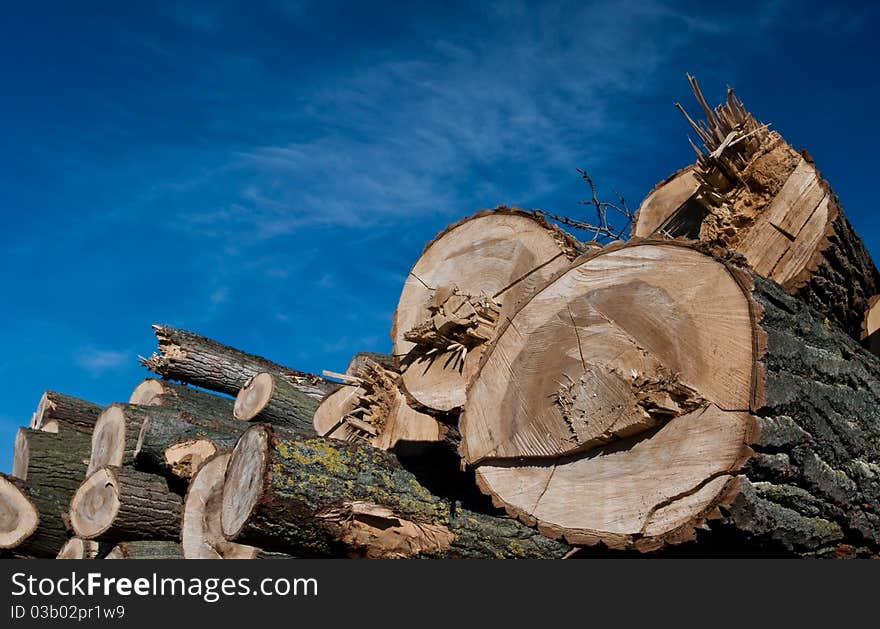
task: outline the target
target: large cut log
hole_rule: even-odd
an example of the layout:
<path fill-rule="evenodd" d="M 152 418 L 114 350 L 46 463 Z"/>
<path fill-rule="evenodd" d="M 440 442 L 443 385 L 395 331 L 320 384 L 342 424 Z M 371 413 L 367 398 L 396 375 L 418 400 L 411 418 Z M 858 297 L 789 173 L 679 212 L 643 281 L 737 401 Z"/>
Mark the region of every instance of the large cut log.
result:
<path fill-rule="evenodd" d="M 85 476 L 90 455 L 91 440 L 87 434 L 72 429 L 66 425 L 61 425 L 59 434 L 24 428 L 18 430 L 15 442 L 12 471 L 12 475 L 33 485 L 47 485 L 60 489 L 66 489 L 69 493 L 65 502 L 69 502 L 70 497 Z"/>
<path fill-rule="evenodd" d="M 177 542 L 169 541 L 144 540 L 142 541 L 122 542 L 118 544 L 106 555 L 105 559 L 181 559 L 181 553 L 180 546 Z"/>
<path fill-rule="evenodd" d="M 260 372 L 249 379 L 239 391 L 235 400 L 233 414 L 236 420 L 271 423 L 292 429 L 311 431 L 313 418 L 319 403 L 315 398 L 309 396 L 280 376 L 265 372 Z"/>
<path fill-rule="evenodd" d="M 130 404 L 172 407 L 188 415 L 202 420 L 221 421 L 232 417 L 234 399 L 222 396 L 174 382 L 149 378 L 141 382 L 134 390 L 129 399 Z"/>
<path fill-rule="evenodd" d="M 535 213 L 502 207 L 492 211 L 481 211 L 448 227 L 429 242 L 409 273 L 394 315 L 392 331 L 393 354 L 404 362 L 403 385 L 415 402 L 429 409 L 444 412 L 460 409 L 464 402 L 467 382 L 480 357 L 484 344 L 493 336 L 496 323 L 512 312 L 514 304 L 528 295 L 550 277 L 566 267 L 581 251 L 578 241 Z"/>
<path fill-rule="evenodd" d="M 870 300 L 868 308 L 864 318 L 862 338 L 867 348 L 876 355 L 880 356 L 880 294 Z"/>
<path fill-rule="evenodd" d="M 222 530 L 226 539 L 301 556 L 419 557 L 561 557 L 569 549 L 563 544 L 545 538 L 514 521 L 464 510 L 432 494 L 410 473 L 401 468 L 395 456 L 370 446 L 320 438 L 300 441 L 284 438 L 282 430 L 263 423 L 249 428 L 238 441 L 229 463 L 223 490 L 221 520 Z"/>
<path fill-rule="evenodd" d="M 189 485 L 184 503 L 181 530 L 181 551 L 184 559 L 242 559 L 275 558 L 283 556 L 276 553 L 267 553 L 258 548 L 228 541 L 222 534 L 221 519 L 222 494 L 226 470 L 231 454 L 227 452 L 212 457 L 201 466 Z"/>
<path fill-rule="evenodd" d="M 142 425 L 134 453 L 134 459 L 138 467 L 150 471 L 165 473 L 183 479 L 190 479 L 206 460 L 223 450 L 231 450 L 241 433 L 246 429 L 247 425 L 241 422 L 231 422 L 219 426 L 211 423 L 195 424 L 173 414 L 165 414 L 154 417 L 147 417 Z"/>
<path fill-rule="evenodd" d="M 843 547 L 864 556 L 880 552 L 880 481 L 875 469 L 880 456 L 880 361 L 777 285 L 752 274 L 741 259 L 724 260 L 677 241 L 648 241 L 615 248 L 583 258 L 533 296 L 500 330 L 472 384 L 460 424 L 463 457 L 476 468 L 478 483 L 501 507 L 549 536 L 577 543 L 647 551 L 693 538 L 695 529 L 729 527 L 734 535 L 794 554 L 830 554 Z"/>
<path fill-rule="evenodd" d="M 125 467 L 104 467 L 91 474 L 81 485 L 70 502 L 70 522 L 76 536 L 86 539 L 96 539 L 104 541 L 179 540 L 182 499 L 170 491 L 167 482 L 162 477 Z"/>
<path fill-rule="evenodd" d="M 319 400 L 336 388 L 334 384 L 318 376 L 294 370 L 190 332 L 162 325 L 153 325 L 158 341 L 158 352 L 147 358 L 139 358 L 145 367 L 167 379 L 177 380 L 207 389 L 235 396 L 249 379 L 262 371 L 282 376 L 305 393 Z"/>
<path fill-rule="evenodd" d="M 74 537 L 69 539 L 61 549 L 55 559 L 75 560 L 82 559 L 92 560 L 105 558 L 109 552 L 113 549 L 113 545 L 92 540 L 84 540 L 78 537 Z"/>
<path fill-rule="evenodd" d="M 632 231 L 634 238 L 658 235 L 696 239 L 733 249 L 743 254 L 756 273 L 782 285 L 846 331 L 852 337 L 858 340 L 868 299 L 880 291 L 880 275 L 862 241 L 854 231 L 828 182 L 821 176 L 809 154 L 796 152 L 779 134 L 756 121 L 730 89 L 726 101 L 713 110 L 708 107 L 694 78 L 689 77 L 706 119 L 698 123 L 687 117 L 704 145 L 695 164 L 678 172 L 658 187 L 641 203 Z"/>
<path fill-rule="evenodd" d="M 87 470 L 87 476 L 104 466 L 114 466 L 133 465 L 137 451 L 137 446 L 141 429 L 147 418 L 152 414 L 174 414 L 174 411 L 148 406 L 117 403 L 109 406 L 102 412 L 95 424 L 91 439 L 90 459 Z"/>
<path fill-rule="evenodd" d="M 413 452 L 425 446 L 444 440 L 448 432 L 447 428 L 430 415 L 416 410 L 409 405 L 399 385 L 400 374 L 394 369 L 366 359 L 351 376 L 344 376 L 347 383 L 323 400 L 313 416 L 313 428 L 318 435 L 349 441 L 361 441 L 382 449 L 407 450 Z"/>
<path fill-rule="evenodd" d="M 88 401 L 53 391 L 45 391 L 39 402 L 37 409 L 31 419 L 30 428 L 50 432 L 58 432 L 60 425 L 66 425 L 76 430 L 90 434 L 99 415 L 102 411 L 103 407 Z"/>
<path fill-rule="evenodd" d="M 49 485 L 32 485 L 20 479 L 4 474 L 0 474 L 0 549 L 14 549 L 16 554 L 24 556 L 42 558 L 54 558 L 67 541 L 68 535 L 63 515 L 67 507 L 65 498 L 68 494 Z"/>

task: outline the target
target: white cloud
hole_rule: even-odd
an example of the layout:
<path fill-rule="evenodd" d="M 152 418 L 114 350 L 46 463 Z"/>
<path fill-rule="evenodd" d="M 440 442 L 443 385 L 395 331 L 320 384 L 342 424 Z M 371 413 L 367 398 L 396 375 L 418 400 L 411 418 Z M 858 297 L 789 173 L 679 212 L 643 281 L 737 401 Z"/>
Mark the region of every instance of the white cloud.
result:
<path fill-rule="evenodd" d="M 100 349 L 92 347 L 88 347 L 77 352 L 74 359 L 75 364 L 88 372 L 93 376 L 97 376 L 107 371 L 119 368 L 131 359 L 132 354 L 127 351 Z"/>

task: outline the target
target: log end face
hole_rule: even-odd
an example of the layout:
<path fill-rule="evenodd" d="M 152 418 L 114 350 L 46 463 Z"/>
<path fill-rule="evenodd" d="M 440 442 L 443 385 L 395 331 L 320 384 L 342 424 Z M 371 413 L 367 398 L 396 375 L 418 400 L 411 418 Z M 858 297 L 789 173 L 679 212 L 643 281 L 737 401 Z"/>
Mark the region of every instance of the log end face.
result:
<path fill-rule="evenodd" d="M 96 422 L 92 437 L 91 457 L 87 471 L 87 475 L 91 475 L 95 471 L 106 466 L 121 466 L 123 462 L 125 444 L 126 420 L 123 409 L 116 405 L 112 405 L 100 414 Z"/>
<path fill-rule="evenodd" d="M 164 451 L 164 463 L 171 473 L 179 478 L 188 479 L 192 478 L 205 461 L 217 453 L 217 446 L 210 439 L 199 439 L 173 444 Z"/>
<path fill-rule="evenodd" d="M 266 477 L 271 430 L 268 426 L 258 425 L 247 430 L 240 438 L 234 449 L 226 471 L 222 497 L 221 516 L 221 527 L 223 535 L 231 541 L 239 536 L 263 494 Z"/>
<path fill-rule="evenodd" d="M 272 398 L 275 386 L 274 376 L 263 371 L 250 378 L 240 390 L 234 403 L 233 414 L 235 418 L 241 421 L 251 421 L 264 409 Z"/>
<path fill-rule="evenodd" d="M 110 468 L 101 468 L 90 475 L 73 496 L 70 507 L 70 519 L 72 528 L 77 536 L 87 540 L 96 538 L 109 529 L 115 519 L 120 507 L 119 485 L 116 476 Z"/>
<path fill-rule="evenodd" d="M 16 435 L 12 471 L 12 476 L 26 481 L 30 457 L 30 450 L 28 436 L 28 429 L 24 428 L 19 428 Z"/>
<path fill-rule="evenodd" d="M 154 406 L 162 404 L 161 396 L 166 393 L 164 385 L 158 380 L 150 378 L 145 380 L 136 386 L 129 399 L 129 404 L 144 405 L 150 405 Z"/>
<path fill-rule="evenodd" d="M 36 508 L 18 487 L 5 476 L 0 475 L 0 548 L 5 549 L 14 548 L 18 546 L 35 532 L 39 523 L 39 515 Z"/>
<path fill-rule="evenodd" d="M 50 392 L 48 390 L 42 394 L 36 410 L 32 417 L 30 428 L 37 430 L 43 429 L 42 428 L 46 414 L 51 410 L 52 402 L 50 396 Z"/>

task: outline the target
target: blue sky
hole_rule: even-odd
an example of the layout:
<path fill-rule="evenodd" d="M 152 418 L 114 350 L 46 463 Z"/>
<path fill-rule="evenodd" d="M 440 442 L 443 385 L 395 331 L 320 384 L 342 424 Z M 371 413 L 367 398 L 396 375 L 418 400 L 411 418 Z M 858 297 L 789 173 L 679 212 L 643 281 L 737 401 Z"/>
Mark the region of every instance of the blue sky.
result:
<path fill-rule="evenodd" d="M 161 322 L 188 328 L 303 370 L 341 369 L 356 350 L 388 351 L 390 319 L 405 275 L 426 241 L 447 224 L 479 208 L 510 204 L 577 216 L 585 193 L 575 168 L 588 169 L 606 197 L 619 189 L 634 207 L 655 182 L 692 159 L 687 126 L 671 105 L 678 99 L 694 109 L 684 73 L 695 73 L 712 103 L 732 84 L 758 118 L 770 122 L 795 146 L 808 147 L 876 258 L 880 251 L 876 192 L 878 8 L 852 4 L 772 1 L 716 7 L 711 3 L 627 2 L 339 3 L 277 0 L 272 2 L 69 3 L 6 3 L 0 25 L 0 121 L 0 202 L 5 224 L 0 237 L 3 283 L 0 430 L 0 469 L 9 469 L 15 427 L 28 421 L 43 389 L 56 389 L 103 403 L 124 400 L 146 373 L 135 358 L 155 348 L 150 323 Z"/>

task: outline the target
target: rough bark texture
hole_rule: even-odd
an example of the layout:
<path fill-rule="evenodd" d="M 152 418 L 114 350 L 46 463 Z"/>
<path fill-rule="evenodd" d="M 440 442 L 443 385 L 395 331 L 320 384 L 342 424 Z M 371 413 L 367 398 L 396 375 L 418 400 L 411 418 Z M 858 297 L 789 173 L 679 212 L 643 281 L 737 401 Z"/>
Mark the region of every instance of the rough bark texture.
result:
<path fill-rule="evenodd" d="M 143 541 L 122 542 L 118 544 L 107 554 L 106 559 L 181 559 L 180 546 L 177 542 L 169 541 L 155 541 L 145 540 Z"/>
<path fill-rule="evenodd" d="M 39 522 L 33 533 L 19 544 L 14 550 L 17 555 L 39 558 L 54 558 L 67 541 L 68 537 L 68 532 L 65 513 L 69 502 L 70 496 L 66 489 L 57 489 L 50 485 L 33 485 L 8 475 L 0 473 L 0 475 L 15 486 L 35 508 L 39 516 Z"/>
<path fill-rule="evenodd" d="M 154 420 L 147 421 L 142 428 L 136 459 L 137 466 L 146 470 L 168 473 L 180 476 L 174 469 L 170 469 L 166 455 L 166 451 L 174 446 L 195 442 L 201 440 L 209 440 L 215 445 L 215 451 L 232 449 L 239 435 L 249 426 L 242 422 L 231 422 L 227 425 L 195 424 L 179 416 L 170 415 L 158 417 Z"/>
<path fill-rule="evenodd" d="M 306 394 L 283 378 L 277 375 L 267 374 L 272 380 L 273 385 L 271 397 L 261 411 L 255 417 L 243 417 L 237 414 L 236 419 L 253 422 L 261 422 L 275 424 L 293 430 L 303 431 L 314 436 L 313 417 L 320 401 Z M 251 379 L 244 388 L 251 384 Z"/>
<path fill-rule="evenodd" d="M 115 431 L 105 431 L 102 424 L 107 418 L 102 418 L 92 436 L 91 449 L 91 455 L 88 467 L 88 475 L 106 465 L 115 465 L 128 466 L 133 465 L 136 457 L 140 432 L 144 424 L 150 417 L 173 416 L 175 411 L 158 407 L 135 405 L 118 403 L 106 408 L 105 413 L 122 413 L 124 429 L 120 442 L 120 436 Z M 109 453 L 114 452 L 121 448 L 121 459 L 112 460 L 116 457 Z"/>
<path fill-rule="evenodd" d="M 541 536 L 537 532 L 514 521 L 456 508 L 454 504 L 432 494 L 389 453 L 367 446 L 325 439 L 297 441 L 276 438 L 277 430 L 266 424 L 249 429 L 268 432 L 268 458 L 263 473 L 263 492 L 243 529 L 234 541 L 301 556 L 330 556 L 488 558 L 518 557 L 559 558 L 569 550 L 568 546 Z M 390 529 L 398 532 L 399 544 L 376 538 Z"/>
<path fill-rule="evenodd" d="M 65 424 L 74 429 L 90 434 L 97 418 L 103 409 L 101 406 L 85 400 L 54 391 L 46 391 L 41 399 L 40 404 L 32 419 L 30 427 L 36 430 L 41 430 L 53 421 L 59 424 Z"/>
<path fill-rule="evenodd" d="M 200 387 L 234 396 L 250 377 L 264 371 L 283 376 L 310 396 L 319 399 L 334 389 L 336 385 L 318 376 L 290 369 L 267 360 L 224 345 L 194 333 L 161 325 L 153 325 L 159 344 L 159 352 L 141 362 L 150 370 L 168 379 L 178 380 Z"/>
<path fill-rule="evenodd" d="M 67 503 L 86 474 L 91 445 L 89 436 L 63 425 L 57 434 L 23 428 L 18 431 L 13 469 L 13 474 L 32 485 L 39 486 L 50 486 L 62 491 L 68 491 Z"/>
<path fill-rule="evenodd" d="M 761 326 L 768 333 L 768 348 L 763 361 L 766 372 L 766 403 L 758 410 L 761 432 L 753 456 L 743 471 L 741 492 L 729 508 L 724 522 L 780 553 L 816 556 L 876 556 L 880 551 L 880 360 L 790 296 L 777 285 L 759 278 L 753 293 L 765 311 Z"/>
<path fill-rule="evenodd" d="M 170 407 L 178 410 L 187 415 L 202 421 L 212 421 L 219 422 L 232 419 L 233 399 L 217 395 L 175 382 L 157 380 L 165 391 L 151 402 L 152 405 Z"/>
<path fill-rule="evenodd" d="M 104 559 L 114 546 L 111 544 L 73 537 L 68 540 L 59 552 L 56 559 L 80 560 L 87 560 Z"/>
<path fill-rule="evenodd" d="M 178 540 L 182 503 L 181 498 L 170 491 L 167 482 L 162 477 L 125 467 L 121 468 L 106 467 L 101 469 L 108 470 L 116 487 L 119 500 L 119 508 L 113 521 L 105 530 L 93 535 L 84 535 L 82 531 L 76 530 L 76 520 L 74 520 L 75 531 L 79 537 L 104 541 Z"/>
<path fill-rule="evenodd" d="M 392 369 L 399 370 L 399 362 L 395 356 L 373 352 L 358 352 L 352 358 L 346 368 L 344 373 L 348 375 L 354 375 L 363 367 L 370 362 L 377 363 L 387 369 Z"/>
<path fill-rule="evenodd" d="M 880 275 L 863 242 L 856 233 L 839 204 L 837 197 L 828 185 L 832 208 L 836 208 L 838 213 L 827 236 L 827 245 L 822 251 L 817 267 L 797 281 L 791 290 L 813 308 L 838 325 L 854 339 L 859 339 L 864 317 L 870 298 L 880 291 Z"/>

